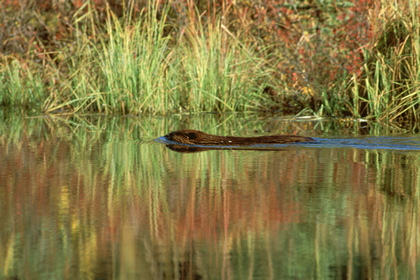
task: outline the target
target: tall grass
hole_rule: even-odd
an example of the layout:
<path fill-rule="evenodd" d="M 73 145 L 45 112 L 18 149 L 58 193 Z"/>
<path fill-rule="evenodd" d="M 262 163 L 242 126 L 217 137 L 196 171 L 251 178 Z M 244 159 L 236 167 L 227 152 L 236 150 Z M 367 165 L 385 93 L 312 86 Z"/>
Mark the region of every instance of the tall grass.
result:
<path fill-rule="evenodd" d="M 374 24 L 376 29 L 381 30 L 373 48 L 365 52 L 365 61 L 363 65 L 363 71 L 361 75 L 352 77 L 351 90 L 353 97 L 353 114 L 391 123 L 402 123 L 408 121 L 415 124 L 420 116 L 420 74 L 418 70 L 420 59 L 420 22 L 418 12 L 418 4 L 408 0 L 403 6 L 400 2 L 383 2 L 380 16 Z"/>
<path fill-rule="evenodd" d="M 70 84 L 57 96 L 52 96 L 46 106 L 46 110 L 50 111 L 65 108 L 74 113 L 98 112 L 109 114 L 129 114 L 154 113 L 165 114 L 171 112 L 194 111 L 242 111 L 248 109 L 257 109 L 260 105 L 257 95 L 261 94 L 263 79 L 268 77 L 264 71 L 264 61 L 248 46 L 243 45 L 219 20 L 202 25 L 200 21 L 192 22 L 196 15 L 190 17 L 190 28 L 179 38 L 173 37 L 171 31 L 178 27 L 167 23 L 167 9 L 159 10 L 154 6 L 150 6 L 148 13 L 143 13 L 135 23 L 119 19 L 109 10 L 106 25 L 105 36 L 99 37 L 99 44 L 88 38 L 88 32 L 81 32 L 85 37 L 78 41 L 79 55 L 70 59 Z M 89 16 L 94 17 L 93 13 Z"/>
<path fill-rule="evenodd" d="M 151 9 L 155 12 L 142 15 L 138 21 L 132 25 L 127 21 L 119 20 L 109 9 L 105 29 L 105 34 L 100 34 L 97 38 L 93 37 L 85 30 L 78 30 L 82 36 L 78 41 L 78 56 L 70 58 L 70 82 L 64 91 L 62 91 L 59 97 L 53 96 L 47 106 L 46 110 L 53 111 L 63 107 L 74 113 L 98 112 L 109 114 L 116 113 L 129 114 L 136 114 L 147 111 L 162 112 L 167 108 L 167 95 L 162 94 L 165 90 L 165 71 L 167 64 L 165 60 L 168 54 L 167 44 L 170 38 L 163 35 L 163 29 L 165 25 L 165 18 L 157 19 L 156 9 Z M 89 21 L 94 22 L 94 11 L 82 17 L 80 21 Z M 93 25 L 92 31 L 101 27 Z"/>
<path fill-rule="evenodd" d="M 174 69 L 172 81 L 182 80 L 186 81 L 181 86 L 181 107 L 188 111 L 241 111 L 259 108 L 262 90 L 262 82 L 268 82 L 270 77 L 264 69 L 265 61 L 249 50 L 247 46 L 241 44 L 238 40 L 218 18 L 215 22 L 206 27 L 202 26 L 199 21 L 185 32 L 185 39 L 180 41 L 179 50 L 183 58 L 180 62 L 180 69 Z"/>
<path fill-rule="evenodd" d="M 41 77 L 37 71 L 38 69 L 32 64 L 21 63 L 15 59 L 11 59 L 1 67 L 3 71 L 0 71 L 0 105 L 10 107 L 23 107 L 27 109 L 34 109 L 46 98 L 47 94 L 45 85 Z"/>

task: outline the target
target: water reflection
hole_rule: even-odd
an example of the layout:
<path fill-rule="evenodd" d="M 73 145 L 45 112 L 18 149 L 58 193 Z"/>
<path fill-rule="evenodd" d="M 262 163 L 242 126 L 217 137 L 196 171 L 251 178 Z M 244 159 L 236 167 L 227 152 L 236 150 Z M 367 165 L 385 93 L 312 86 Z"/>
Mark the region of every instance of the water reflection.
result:
<path fill-rule="evenodd" d="M 103 123 L 95 127 L 107 126 L 106 130 L 72 128 L 64 125 L 52 125 L 44 121 L 24 123 L 13 131 L 3 131 L 0 143 L 0 177 L 2 184 L 0 191 L 0 265 L 0 278 L 11 279 L 305 279 L 379 279 L 398 278 L 413 279 L 418 277 L 419 203 L 420 157 L 416 149 L 365 149 L 352 146 L 328 147 L 289 146 L 277 151 L 214 150 L 200 153 L 178 153 L 150 140 L 170 129 L 168 124 L 145 126 L 146 120 Z M 418 138 L 411 138 L 414 147 L 419 144 Z M 156 127 L 155 135 L 150 134 L 150 127 Z"/>

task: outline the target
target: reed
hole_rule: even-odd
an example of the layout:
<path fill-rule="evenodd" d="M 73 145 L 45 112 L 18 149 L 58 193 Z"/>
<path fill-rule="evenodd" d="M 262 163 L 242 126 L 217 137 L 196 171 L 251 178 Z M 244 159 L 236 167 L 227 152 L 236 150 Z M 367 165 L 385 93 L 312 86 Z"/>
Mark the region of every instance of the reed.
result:
<path fill-rule="evenodd" d="M 43 71 L 41 70 L 32 63 L 25 64 L 18 61 L 19 60 L 6 58 L 4 60 L 4 64 L 0 66 L 2 68 L 0 72 L 0 105 L 7 107 L 22 107 L 28 110 L 32 110 L 38 106 L 46 98 L 47 94 L 46 86 L 42 78 Z"/>
<path fill-rule="evenodd" d="M 365 51 L 365 60 L 362 75 L 352 77 L 350 89 L 352 96 L 352 115 L 365 117 L 389 123 L 400 124 L 407 122 L 416 123 L 420 116 L 420 88 L 418 67 L 420 60 L 419 54 L 420 24 L 417 4 L 409 1 L 403 3 L 382 1 L 381 17 L 375 22 L 378 35 L 373 48 Z"/>
<path fill-rule="evenodd" d="M 180 106 L 185 111 L 240 111 L 260 109 L 263 102 L 263 82 L 267 83 L 270 79 L 269 72 L 265 70 L 267 61 L 259 57 L 258 53 L 254 52 L 252 47 L 242 43 L 225 25 L 221 18 L 217 17 L 213 20 L 208 21 L 205 27 L 201 20 L 197 20 L 195 15 L 190 15 L 191 24 L 181 39 L 177 51 L 178 57 L 182 57 L 178 69 L 174 68 L 172 81 L 184 81 L 177 89 L 181 97 Z"/>
<path fill-rule="evenodd" d="M 190 15 L 190 28 L 179 38 L 172 37 L 170 30 L 179 28 L 167 22 L 167 7 L 161 8 L 152 5 L 134 22 L 117 18 L 109 9 L 104 33 L 108 36 L 99 36 L 97 41 L 88 38 L 89 32 L 80 32 L 82 38 L 78 42 L 79 55 L 70 58 L 70 81 L 59 96 L 51 96 L 45 110 L 53 112 L 66 107 L 72 113 L 96 112 L 110 114 L 138 114 L 142 113 L 165 114 L 172 112 L 233 111 L 254 110 L 260 107 L 263 80 L 269 78 L 264 69 L 264 61 L 249 47 L 241 43 L 220 20 L 210 21 L 205 25 L 198 21 L 194 21 L 196 14 Z M 92 12 L 88 17 L 95 17 Z"/>
<path fill-rule="evenodd" d="M 169 95 L 165 95 L 165 70 L 167 66 L 166 57 L 168 55 L 167 44 L 170 38 L 163 35 L 163 29 L 165 25 L 165 13 L 161 19 L 157 20 L 157 9 L 151 6 L 151 12 L 140 16 L 139 20 L 134 23 L 118 19 L 111 11 L 107 9 L 107 18 L 104 32 L 108 35 L 101 34 L 93 38 L 91 32 L 80 30 L 81 38 L 78 42 L 78 55 L 70 59 L 70 82 L 60 96 L 63 101 L 51 102 L 46 109 L 52 111 L 65 107 L 73 113 L 77 112 L 81 113 L 96 112 L 110 114 L 137 114 L 143 112 L 150 112 L 163 111 L 167 106 L 167 99 Z M 96 23 L 94 12 L 87 14 L 83 14 L 81 20 L 89 20 Z M 101 28 L 94 25 L 90 30 L 95 30 Z"/>

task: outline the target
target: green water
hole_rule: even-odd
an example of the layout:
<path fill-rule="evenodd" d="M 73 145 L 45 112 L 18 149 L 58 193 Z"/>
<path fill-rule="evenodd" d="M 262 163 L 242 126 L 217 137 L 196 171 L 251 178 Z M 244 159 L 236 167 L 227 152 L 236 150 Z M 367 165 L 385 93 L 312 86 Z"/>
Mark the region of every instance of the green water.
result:
<path fill-rule="evenodd" d="M 103 118 L 97 117 L 70 118 L 46 117 L 33 118 L 3 117 L 0 132 L 0 279 L 416 279 L 419 271 L 419 234 L 420 136 L 413 134 L 389 130 L 378 125 L 353 122 L 343 124 L 326 120 L 295 119 L 253 115 L 222 115 L 209 114 L 192 116 Z M 215 150 L 180 154 L 153 140 L 169 132 L 183 128 L 193 128 L 216 134 L 241 136 L 290 133 L 310 136 L 320 139 L 317 145 L 280 146 L 273 150 Z"/>

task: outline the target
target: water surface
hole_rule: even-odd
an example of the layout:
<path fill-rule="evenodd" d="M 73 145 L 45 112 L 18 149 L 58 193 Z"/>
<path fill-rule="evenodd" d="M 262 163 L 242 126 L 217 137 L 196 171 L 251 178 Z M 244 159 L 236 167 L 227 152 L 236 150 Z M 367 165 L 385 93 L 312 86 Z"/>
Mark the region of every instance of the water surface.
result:
<path fill-rule="evenodd" d="M 372 127 L 336 127 L 335 123 L 313 120 L 301 121 L 255 116 L 232 116 L 207 115 L 191 117 L 173 116 L 169 118 L 79 118 L 65 119 L 43 118 L 5 118 L 0 129 L 0 223 L 0 278 L 7 279 L 390 279 L 416 279 L 419 271 L 419 231 L 420 139 L 419 135 Z M 317 143 L 309 145 L 276 145 L 275 149 L 240 150 L 230 149 L 183 153 L 172 150 L 153 140 L 171 131 L 184 128 L 200 129 L 213 134 L 242 136 L 285 133 L 306 135 L 317 138 Z"/>

